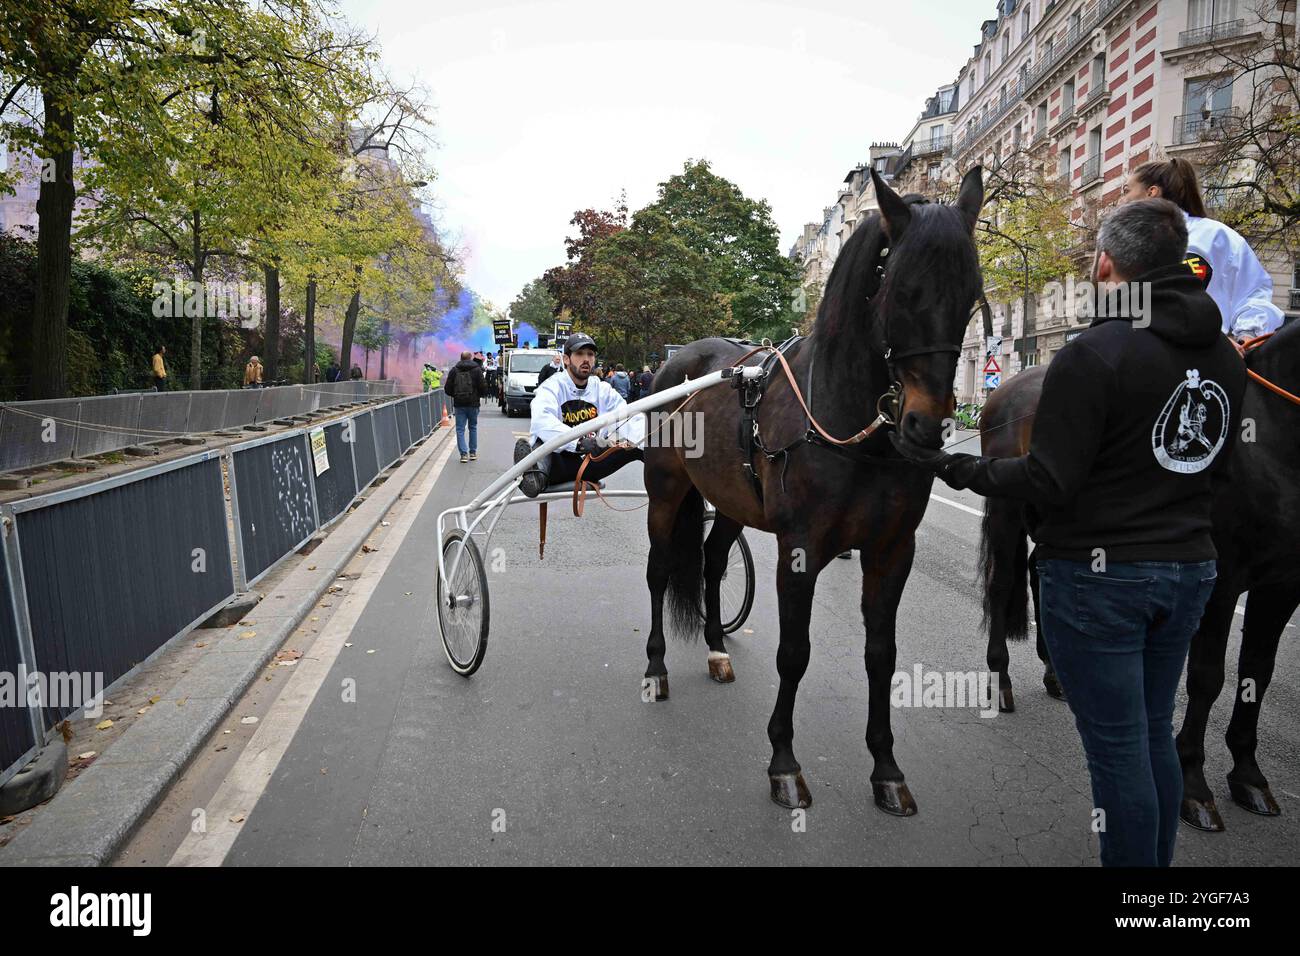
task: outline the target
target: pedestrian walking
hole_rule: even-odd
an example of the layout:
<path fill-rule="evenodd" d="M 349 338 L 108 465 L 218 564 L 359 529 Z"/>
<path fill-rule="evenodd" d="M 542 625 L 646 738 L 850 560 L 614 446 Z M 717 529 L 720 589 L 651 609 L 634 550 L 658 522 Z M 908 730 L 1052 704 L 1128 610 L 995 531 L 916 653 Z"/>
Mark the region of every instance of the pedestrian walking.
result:
<path fill-rule="evenodd" d="M 463 351 L 459 363 L 449 371 L 446 383 L 446 392 L 453 398 L 457 442 L 461 463 L 477 460 L 477 430 L 480 399 L 488 394 L 482 368 L 475 360 L 471 352 Z"/>
<path fill-rule="evenodd" d="M 334 360 L 328 367 L 326 371 L 326 382 L 338 382 L 341 378 L 341 369 L 338 363 Z"/>
<path fill-rule="evenodd" d="M 152 359 L 152 374 L 153 384 L 157 392 L 163 392 L 167 390 L 167 372 L 165 363 L 166 349 L 165 345 L 159 345 Z"/>
<path fill-rule="evenodd" d="M 650 395 L 653 385 L 654 374 L 651 371 L 649 366 L 645 364 L 638 378 L 639 379 L 640 395 L 643 397 Z"/>
<path fill-rule="evenodd" d="M 1172 727 L 1175 697 L 1191 640 L 1214 586 L 1217 556 L 1211 536 L 1214 483 L 1222 479 L 1240 426 L 1246 367 L 1222 332 L 1219 308 L 1184 261 L 1189 234 L 1184 215 L 1173 202 L 1156 197 L 1122 204 L 1105 219 L 1098 233 L 1092 280 L 1103 290 L 1133 281 L 1149 284 L 1142 316 L 1101 316 L 1053 358 L 1044 378 L 1028 454 L 999 460 L 927 449 L 890 435 L 900 454 L 933 470 L 951 487 L 1028 501 L 1038 576 L 1042 635 L 1073 714 L 1089 765 L 1102 866 L 1169 866 L 1173 855 L 1184 783 Z"/>

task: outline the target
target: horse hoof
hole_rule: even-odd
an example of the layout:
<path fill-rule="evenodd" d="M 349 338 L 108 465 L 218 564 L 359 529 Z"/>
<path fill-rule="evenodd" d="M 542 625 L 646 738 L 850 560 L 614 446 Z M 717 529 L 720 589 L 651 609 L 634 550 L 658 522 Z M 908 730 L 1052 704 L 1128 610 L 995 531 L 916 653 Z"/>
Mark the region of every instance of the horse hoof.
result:
<path fill-rule="evenodd" d="M 1180 817 L 1183 822 L 1196 829 L 1208 832 L 1224 832 L 1226 827 L 1212 799 L 1202 801 L 1192 798 L 1184 797 L 1181 804 Z"/>
<path fill-rule="evenodd" d="M 669 699 L 669 687 L 667 674 L 644 677 L 642 687 L 642 701 L 647 702 L 661 702 Z"/>
<path fill-rule="evenodd" d="M 724 684 L 734 682 L 735 678 L 730 656 L 724 653 L 710 652 L 708 659 L 709 677 L 716 682 Z"/>
<path fill-rule="evenodd" d="M 894 816 L 907 817 L 916 815 L 918 811 L 917 805 L 906 784 L 901 781 L 872 782 L 873 796 L 876 806 L 886 813 Z"/>
<path fill-rule="evenodd" d="M 1252 813 L 1265 816 L 1281 816 L 1281 808 L 1268 788 L 1229 780 L 1230 795 L 1234 803 Z"/>
<path fill-rule="evenodd" d="M 1004 687 L 999 690 L 999 699 L 998 708 L 1000 713 L 1011 713 L 1015 711 L 1015 705 L 1013 692 L 1011 687 Z"/>
<path fill-rule="evenodd" d="M 1054 699 L 1064 701 L 1066 697 L 1065 693 L 1059 681 L 1054 672 L 1049 671 L 1044 673 L 1043 679 L 1043 683 L 1048 695 Z"/>
<path fill-rule="evenodd" d="M 812 798 L 808 787 L 801 772 L 790 774 L 769 774 L 771 799 L 777 804 L 790 809 L 811 807 Z"/>

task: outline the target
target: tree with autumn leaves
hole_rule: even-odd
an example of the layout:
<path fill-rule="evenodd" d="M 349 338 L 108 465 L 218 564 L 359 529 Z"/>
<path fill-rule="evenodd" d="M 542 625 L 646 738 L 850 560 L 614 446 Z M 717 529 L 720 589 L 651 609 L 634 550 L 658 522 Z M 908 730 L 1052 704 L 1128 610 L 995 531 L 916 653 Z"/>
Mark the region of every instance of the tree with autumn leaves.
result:
<path fill-rule="evenodd" d="M 799 273 L 797 265 L 779 252 L 779 234 L 766 201 L 747 198 L 737 186 L 714 172 L 706 160 L 689 160 L 681 172 L 660 184 L 656 200 L 630 217 L 623 199 L 611 210 L 582 209 L 570 220 L 578 234 L 566 240 L 567 264 L 547 271 L 543 278 L 559 309 L 569 309 L 577 327 L 595 336 L 610 359 L 638 365 L 664 345 L 717 335 L 784 338 L 801 317 L 794 310 Z"/>

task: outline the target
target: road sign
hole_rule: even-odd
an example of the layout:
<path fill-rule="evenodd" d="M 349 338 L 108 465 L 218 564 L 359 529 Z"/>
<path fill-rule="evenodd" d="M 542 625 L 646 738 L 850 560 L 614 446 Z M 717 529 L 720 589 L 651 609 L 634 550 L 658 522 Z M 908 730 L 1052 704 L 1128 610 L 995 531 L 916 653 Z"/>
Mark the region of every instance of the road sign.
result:
<path fill-rule="evenodd" d="M 1003 340 L 1001 336 L 990 336 L 986 338 L 986 354 L 992 355 L 1000 352 Z"/>
<path fill-rule="evenodd" d="M 984 388 L 989 391 L 994 390 L 1000 387 L 1001 376 L 1000 372 L 985 372 Z"/>
<path fill-rule="evenodd" d="M 999 373 L 1002 372 L 995 356 L 990 355 L 983 370 L 986 375 L 992 373 Z"/>

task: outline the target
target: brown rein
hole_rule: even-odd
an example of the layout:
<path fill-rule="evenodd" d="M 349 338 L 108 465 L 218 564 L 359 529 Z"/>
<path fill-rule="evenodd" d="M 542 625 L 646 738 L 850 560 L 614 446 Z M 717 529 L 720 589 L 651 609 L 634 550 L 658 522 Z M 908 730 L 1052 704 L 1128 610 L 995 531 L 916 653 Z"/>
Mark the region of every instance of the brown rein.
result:
<path fill-rule="evenodd" d="M 1247 368 L 1247 375 L 1262 386 L 1283 398 L 1295 404 L 1300 406 L 1300 397 L 1266 379 L 1251 369 Z M 1268 333 L 1252 338 L 1243 343 L 1238 343 L 1235 339 L 1231 339 L 1234 346 L 1244 360 L 1249 352 L 1260 346 L 1274 334 Z"/>

